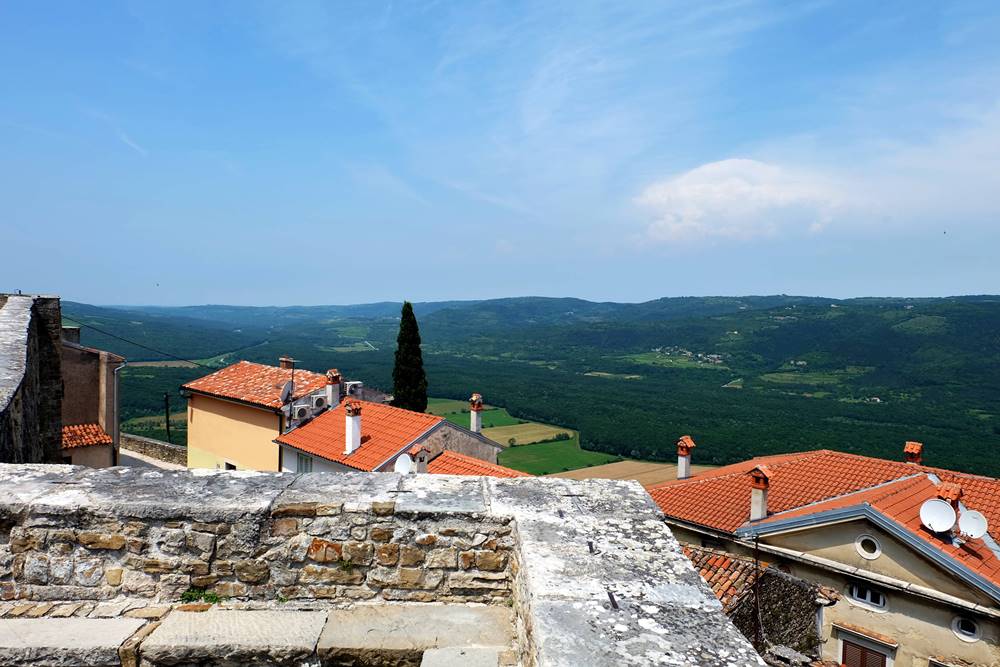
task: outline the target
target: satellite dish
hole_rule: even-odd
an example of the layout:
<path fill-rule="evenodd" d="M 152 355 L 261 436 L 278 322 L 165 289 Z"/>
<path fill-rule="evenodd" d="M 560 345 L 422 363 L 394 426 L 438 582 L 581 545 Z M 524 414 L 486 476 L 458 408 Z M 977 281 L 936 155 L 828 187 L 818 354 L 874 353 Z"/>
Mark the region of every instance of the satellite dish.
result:
<path fill-rule="evenodd" d="M 394 465 L 394 472 L 402 474 L 410 474 L 413 469 L 413 461 L 407 454 L 403 454 L 397 458 Z"/>
<path fill-rule="evenodd" d="M 282 404 L 286 404 L 291 396 L 293 392 L 294 388 L 294 384 L 291 380 L 285 383 L 281 392 L 280 400 Z"/>
<path fill-rule="evenodd" d="M 950 531 L 955 524 L 956 520 L 956 512 L 948 502 L 940 499 L 932 499 L 923 503 L 920 509 L 920 518 L 923 525 L 930 530 L 937 533 L 944 533 Z"/>
<path fill-rule="evenodd" d="M 982 537 L 987 533 L 988 525 L 986 517 L 980 512 L 974 510 L 970 510 L 961 513 L 959 520 L 959 528 L 962 534 L 972 539 L 978 539 Z"/>

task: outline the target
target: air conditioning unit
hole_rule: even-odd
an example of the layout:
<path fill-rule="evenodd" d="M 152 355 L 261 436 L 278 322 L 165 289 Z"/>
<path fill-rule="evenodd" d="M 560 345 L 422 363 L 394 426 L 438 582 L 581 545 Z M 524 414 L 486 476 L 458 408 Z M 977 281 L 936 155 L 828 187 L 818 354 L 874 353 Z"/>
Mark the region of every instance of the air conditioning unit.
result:
<path fill-rule="evenodd" d="M 298 420 L 305 419 L 309 417 L 311 413 L 311 408 L 307 405 L 294 405 L 293 408 L 293 418 Z"/>
<path fill-rule="evenodd" d="M 350 381 L 345 383 L 346 387 L 346 393 L 349 395 L 356 396 L 362 394 L 363 385 L 363 381 Z"/>
<path fill-rule="evenodd" d="M 313 409 L 318 410 L 324 409 L 327 405 L 326 397 L 322 395 L 312 396 L 312 405 Z"/>

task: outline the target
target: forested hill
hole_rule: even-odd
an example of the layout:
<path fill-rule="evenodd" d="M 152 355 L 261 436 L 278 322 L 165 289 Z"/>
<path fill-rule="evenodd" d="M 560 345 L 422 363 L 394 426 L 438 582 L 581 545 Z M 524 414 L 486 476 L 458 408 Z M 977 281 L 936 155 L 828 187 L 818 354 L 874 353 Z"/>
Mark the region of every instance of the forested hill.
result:
<path fill-rule="evenodd" d="M 981 296 L 934 299 L 835 299 L 781 296 L 668 298 L 632 305 L 534 297 L 417 305 L 432 394 L 462 398 L 475 390 L 520 416 L 579 428 L 584 446 L 635 457 L 673 459 L 676 436 L 689 432 L 700 443 L 694 457 L 704 463 L 726 463 L 749 455 L 825 447 L 898 458 L 904 440 L 924 440 L 931 463 L 1000 476 L 1000 297 Z M 176 355 L 218 365 L 242 358 L 272 363 L 282 354 L 293 354 L 306 367 L 319 370 L 334 366 L 375 386 L 388 387 L 399 307 L 397 303 L 323 307 L 253 308 L 206 306 L 187 308 L 98 308 L 64 301 L 65 314 Z M 131 410 L 156 410 L 162 403 L 162 391 L 206 370 L 146 367 L 132 372 L 127 400 Z M 159 358 L 87 329 L 83 341 L 125 354 L 130 360 Z"/>

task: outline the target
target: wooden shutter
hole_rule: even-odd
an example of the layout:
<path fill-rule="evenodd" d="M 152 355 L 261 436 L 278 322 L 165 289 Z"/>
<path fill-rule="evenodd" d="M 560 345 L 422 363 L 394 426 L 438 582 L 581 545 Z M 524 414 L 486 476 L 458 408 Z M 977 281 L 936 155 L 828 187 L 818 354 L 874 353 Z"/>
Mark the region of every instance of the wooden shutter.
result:
<path fill-rule="evenodd" d="M 886 667 L 886 656 L 880 653 L 845 640 L 842 643 L 842 663 L 844 667 Z"/>

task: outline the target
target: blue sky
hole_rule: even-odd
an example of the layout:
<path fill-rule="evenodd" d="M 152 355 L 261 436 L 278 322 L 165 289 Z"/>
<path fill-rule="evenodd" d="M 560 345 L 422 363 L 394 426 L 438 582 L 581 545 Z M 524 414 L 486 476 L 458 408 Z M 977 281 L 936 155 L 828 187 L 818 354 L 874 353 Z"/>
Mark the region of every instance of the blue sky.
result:
<path fill-rule="evenodd" d="M 674 295 L 788 293 L 836 296 L 1000 293 L 1000 6 L 993 2 L 537 2 L 296 2 L 220 2 L 0 2 L 0 290 L 42 291 L 97 304 L 304 304 L 543 295 L 631 301 Z"/>

